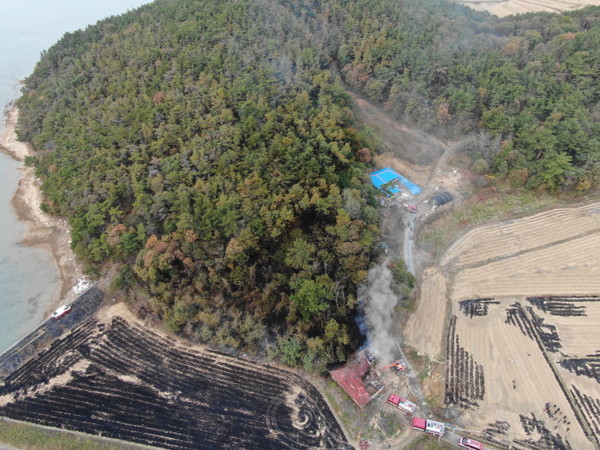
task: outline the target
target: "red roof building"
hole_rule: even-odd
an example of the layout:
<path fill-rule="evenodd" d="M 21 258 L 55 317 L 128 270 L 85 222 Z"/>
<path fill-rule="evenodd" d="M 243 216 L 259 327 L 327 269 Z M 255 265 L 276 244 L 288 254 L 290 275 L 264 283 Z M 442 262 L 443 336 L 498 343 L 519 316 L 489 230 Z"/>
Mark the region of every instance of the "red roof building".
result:
<path fill-rule="evenodd" d="M 370 364 L 364 353 L 362 352 L 355 355 L 344 367 L 330 371 L 331 376 L 359 406 L 363 407 L 372 399 L 366 389 L 362 378 L 366 375 L 370 368 Z"/>

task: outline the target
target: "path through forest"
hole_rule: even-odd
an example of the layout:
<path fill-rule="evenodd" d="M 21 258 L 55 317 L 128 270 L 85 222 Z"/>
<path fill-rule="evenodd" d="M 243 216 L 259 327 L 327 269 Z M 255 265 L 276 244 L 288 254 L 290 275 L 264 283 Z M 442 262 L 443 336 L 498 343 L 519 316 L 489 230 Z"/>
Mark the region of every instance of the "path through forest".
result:
<path fill-rule="evenodd" d="M 451 190 L 457 202 L 457 188 L 462 187 L 460 174 L 457 170 L 449 176 L 448 163 L 452 156 L 474 140 L 474 136 L 466 136 L 450 145 L 419 129 L 402 123 L 388 115 L 385 111 L 349 89 L 346 89 L 353 100 L 353 111 L 358 121 L 371 129 L 377 135 L 379 148 L 376 161 L 394 168 L 408 178 L 420 185 L 423 192 L 413 200 L 419 205 L 417 214 L 401 209 L 392 209 L 389 213 L 384 215 L 383 236 L 389 248 L 404 260 L 410 272 L 416 275 L 424 266 L 427 261 L 415 241 L 416 232 L 421 221 L 433 211 L 427 200 L 439 190 Z"/>

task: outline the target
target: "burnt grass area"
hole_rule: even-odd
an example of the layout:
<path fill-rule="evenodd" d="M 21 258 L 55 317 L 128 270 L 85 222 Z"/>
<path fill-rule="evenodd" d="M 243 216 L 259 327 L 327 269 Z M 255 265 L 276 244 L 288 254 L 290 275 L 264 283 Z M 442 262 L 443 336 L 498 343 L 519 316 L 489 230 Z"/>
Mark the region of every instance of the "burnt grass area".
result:
<path fill-rule="evenodd" d="M 7 376 L 0 388 L 0 414 L 14 419 L 166 448 L 253 448 L 270 449 L 319 447 L 324 448 L 347 448 L 348 444 L 342 430 L 318 391 L 309 383 L 294 373 L 209 350 L 194 351 L 115 316 L 111 323 L 104 324 L 91 317 L 64 337 L 56 340 L 44 351 Z"/>
<path fill-rule="evenodd" d="M 552 315 L 568 317 L 571 316 L 587 316 L 585 303 L 594 302 L 600 302 L 600 297 L 594 296 L 570 296 L 566 297 L 550 296 L 544 297 L 527 297 L 526 300 L 539 309 Z"/>
<path fill-rule="evenodd" d="M 532 412 L 531 417 L 520 414 L 521 423 L 524 430 L 527 435 L 532 437 L 528 439 L 519 440 L 515 440 L 514 444 L 530 449 L 537 450 L 547 450 L 551 449 L 562 450 L 567 450 L 572 448 L 568 441 L 564 440 L 558 433 L 554 434 L 546 428 L 543 420 L 537 419 Z"/>
<path fill-rule="evenodd" d="M 445 395 L 445 405 L 456 405 L 463 408 L 474 408 L 478 406 L 477 400 L 483 400 L 485 393 L 485 387 L 483 366 L 475 361 L 470 353 L 465 350 L 460 344 L 460 340 L 456 330 L 456 316 L 452 316 L 451 319 L 446 343 L 447 357 Z"/>
<path fill-rule="evenodd" d="M 562 346 L 555 326 L 544 323 L 544 318 L 540 317 L 534 312 L 532 307 L 527 307 L 527 311 L 531 319 L 528 317 L 520 303 L 516 303 L 506 308 L 506 318 L 505 323 L 518 327 L 524 335 L 535 341 L 536 340 L 535 333 L 539 336 L 541 343 L 545 349 L 550 352 L 557 352 Z"/>
<path fill-rule="evenodd" d="M 500 302 L 496 301 L 492 298 L 478 298 L 474 299 L 470 299 L 459 302 L 460 310 L 468 317 L 472 318 L 475 316 L 480 317 L 487 316 L 488 312 L 488 305 L 493 304 L 500 304 Z"/>
<path fill-rule="evenodd" d="M 17 343 L 17 344 L 9 349 L 0 356 L 0 381 L 9 374 L 13 372 L 28 360 L 47 347 L 49 343 L 57 338 L 67 331 L 76 327 L 87 318 L 93 316 L 104 299 L 104 293 L 98 288 L 92 287 L 81 295 L 71 303 L 72 309 L 70 313 L 57 320 L 49 318 Z"/>
<path fill-rule="evenodd" d="M 507 434 L 510 429 L 510 424 L 505 421 L 498 420 L 489 424 L 483 433 L 486 439 L 493 442 L 504 442 Z"/>
<path fill-rule="evenodd" d="M 560 365 L 572 373 L 590 378 L 600 384 L 600 355 L 596 354 L 581 358 L 566 358 L 560 361 Z"/>
<path fill-rule="evenodd" d="M 581 392 L 574 386 L 571 387 L 571 392 L 580 410 L 583 414 L 590 428 L 596 439 L 600 438 L 600 400 L 591 397 Z"/>

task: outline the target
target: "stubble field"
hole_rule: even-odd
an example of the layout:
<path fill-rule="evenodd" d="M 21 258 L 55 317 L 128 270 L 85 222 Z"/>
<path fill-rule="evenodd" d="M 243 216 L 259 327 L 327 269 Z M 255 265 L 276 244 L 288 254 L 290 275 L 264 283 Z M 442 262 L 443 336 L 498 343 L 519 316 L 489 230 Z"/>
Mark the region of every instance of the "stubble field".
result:
<path fill-rule="evenodd" d="M 406 342 L 433 358 L 446 355 L 445 404 L 458 414 L 457 425 L 476 436 L 523 448 L 544 449 L 559 448 L 592 448 L 600 443 L 600 338 L 597 331 L 600 327 L 600 202 L 586 207 L 554 210 L 510 222 L 480 227 L 469 231 L 451 246 L 437 265 L 424 274 L 416 310 L 406 330 Z M 424 331 L 436 327 L 429 336 L 434 344 L 420 346 Z M 443 344 L 439 345 L 439 325 L 449 320 Z"/>
<path fill-rule="evenodd" d="M 600 0 L 505 0 L 461 0 L 459 2 L 479 11 L 486 11 L 499 17 L 504 17 L 510 15 L 541 11 L 552 12 L 568 11 L 591 5 L 600 5 Z"/>

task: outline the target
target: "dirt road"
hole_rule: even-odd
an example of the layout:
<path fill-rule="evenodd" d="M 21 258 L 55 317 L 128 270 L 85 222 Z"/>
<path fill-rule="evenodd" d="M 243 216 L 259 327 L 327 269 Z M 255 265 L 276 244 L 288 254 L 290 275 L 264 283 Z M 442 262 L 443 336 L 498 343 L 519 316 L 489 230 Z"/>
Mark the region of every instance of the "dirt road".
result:
<path fill-rule="evenodd" d="M 460 174 L 457 170 L 456 179 L 449 181 L 447 166 L 450 158 L 474 140 L 475 136 L 467 136 L 459 141 L 449 144 L 419 129 L 410 127 L 392 118 L 381 108 L 352 91 L 347 90 L 354 102 L 353 112 L 360 122 L 375 130 L 380 140 L 376 162 L 378 166 L 390 166 L 420 185 L 423 191 L 410 202 L 419 205 L 417 213 L 412 213 L 405 209 L 392 209 L 384 220 L 383 232 L 385 241 L 390 249 L 397 249 L 398 253 L 395 257 L 402 257 L 411 273 L 417 275 L 428 262 L 421 257 L 415 241 L 416 232 L 422 220 L 432 212 L 431 205 L 424 202 L 441 189 L 450 189 L 457 198 L 457 191 L 451 187 L 460 184 Z"/>

